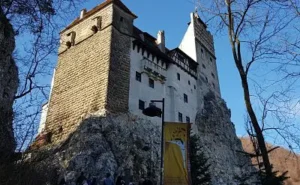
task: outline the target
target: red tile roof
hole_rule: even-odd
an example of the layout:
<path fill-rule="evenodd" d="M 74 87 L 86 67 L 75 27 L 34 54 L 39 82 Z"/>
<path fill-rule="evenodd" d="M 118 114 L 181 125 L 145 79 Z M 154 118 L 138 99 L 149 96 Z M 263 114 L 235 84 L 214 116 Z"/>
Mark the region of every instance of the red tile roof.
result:
<path fill-rule="evenodd" d="M 104 8 L 112 3 L 113 3 L 123 10 L 124 11 L 129 14 L 136 18 L 138 17 L 128 9 L 121 1 L 122 0 L 105 0 L 105 1 L 91 10 L 85 13 L 83 19 L 77 18 L 69 25 L 64 29 L 61 32 L 61 33 L 71 28 L 79 23 L 92 15 L 97 12 Z"/>

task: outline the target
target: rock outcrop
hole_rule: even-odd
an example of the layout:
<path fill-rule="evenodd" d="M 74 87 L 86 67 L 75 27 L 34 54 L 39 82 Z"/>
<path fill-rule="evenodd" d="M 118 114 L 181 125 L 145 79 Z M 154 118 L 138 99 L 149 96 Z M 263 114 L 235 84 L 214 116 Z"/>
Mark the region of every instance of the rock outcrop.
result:
<path fill-rule="evenodd" d="M 251 176 L 256 171 L 251 164 L 250 158 L 245 155 L 240 141 L 236 135 L 234 125 L 230 119 L 231 113 L 222 99 L 215 97 L 213 93 L 209 93 L 204 96 L 203 111 L 199 112 L 196 118 L 196 123 L 193 127 L 200 138 L 199 143 L 204 153 L 209 159 L 211 165 L 210 170 L 213 185 L 239 185 L 242 181 L 245 184 L 256 184 L 255 175 Z"/>
<path fill-rule="evenodd" d="M 15 47 L 15 41 L 14 36 L 15 36 L 13 28 L 9 21 L 5 16 L 1 8 L 0 9 L 0 161 L 5 159 L 13 153 L 15 148 L 15 144 L 12 124 L 13 116 L 13 111 L 12 107 L 14 99 L 14 97 L 18 87 L 18 71 L 12 56 L 13 51 Z"/>
<path fill-rule="evenodd" d="M 108 171 L 113 174 L 114 178 L 121 175 L 130 178 L 137 183 L 140 177 L 145 176 L 151 172 L 154 181 L 159 182 L 160 146 L 160 137 L 161 132 L 159 127 L 149 121 L 144 120 L 130 114 L 106 115 L 102 113 L 89 114 L 85 119 L 78 123 L 79 127 L 75 132 L 70 135 L 68 139 L 55 146 L 47 145 L 30 152 L 30 160 L 33 165 L 42 169 L 46 167 L 51 169 L 48 171 L 55 171 L 58 175 L 54 181 L 57 181 L 63 177 L 66 179 L 68 185 L 74 184 L 82 171 L 87 176 L 95 177 L 100 181 Z M 203 111 L 199 112 L 194 127 L 195 134 L 198 134 L 200 138 L 199 143 L 203 151 L 208 158 L 211 165 L 210 170 L 213 185 L 234 185 L 247 184 L 256 185 L 255 171 L 249 158 L 243 153 L 243 149 L 240 140 L 236 137 L 234 126 L 230 119 L 230 111 L 223 100 L 216 98 L 213 94 L 209 93 L 204 97 Z"/>
<path fill-rule="evenodd" d="M 79 128 L 66 140 L 58 146 L 47 146 L 31 153 L 30 162 L 40 168 L 45 166 L 57 171 L 58 176 L 57 180 L 64 177 L 68 184 L 74 184 L 82 171 L 86 176 L 90 176 L 98 179 L 98 182 L 102 180 L 106 173 L 110 172 L 115 178 L 121 175 L 132 178 L 134 181 L 138 181 L 140 177 L 145 176 L 151 172 L 154 180 L 158 181 L 159 176 L 160 136 L 160 132 L 159 128 L 150 122 L 140 119 L 128 114 L 116 115 L 104 115 L 94 114 L 89 116 L 81 122 Z"/>

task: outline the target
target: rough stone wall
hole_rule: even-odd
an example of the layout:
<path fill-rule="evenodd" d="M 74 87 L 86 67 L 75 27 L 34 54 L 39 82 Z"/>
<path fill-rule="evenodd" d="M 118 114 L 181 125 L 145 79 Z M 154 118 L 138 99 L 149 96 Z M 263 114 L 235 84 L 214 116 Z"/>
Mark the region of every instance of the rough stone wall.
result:
<path fill-rule="evenodd" d="M 127 112 L 128 110 L 129 93 L 130 79 L 130 61 L 131 43 L 131 38 L 133 26 L 133 18 L 120 10 L 115 5 L 114 10 L 112 36 L 111 54 L 110 63 L 109 76 L 107 96 L 107 109 L 116 112 Z"/>
<path fill-rule="evenodd" d="M 129 79 L 130 65 L 129 55 L 130 51 L 130 37 L 119 32 L 113 25 L 116 24 L 114 18 L 116 15 L 117 9 L 111 4 L 70 29 L 63 32 L 61 36 L 62 42 L 59 52 L 58 64 L 56 70 L 54 85 L 50 101 L 48 114 L 46 121 L 46 132 L 52 132 L 52 142 L 60 141 L 67 138 L 69 134 L 75 131 L 79 125 L 82 119 L 86 114 L 100 110 L 104 110 L 110 112 L 126 112 L 128 108 Z M 75 45 L 67 49 L 65 45 L 69 38 L 67 34 L 76 31 Z M 94 33 L 89 29 L 96 24 L 95 18 L 101 15 L 101 31 Z"/>
<path fill-rule="evenodd" d="M 256 185 L 256 176 L 250 174 L 255 173 L 255 169 L 251 164 L 250 158 L 243 153 L 243 149 L 240 141 L 235 134 L 234 124 L 230 120 L 231 113 L 222 99 L 218 98 L 211 92 L 204 96 L 204 101 L 203 110 L 197 114 L 196 121 L 194 128 L 199 136 L 200 138 L 199 143 L 204 153 L 209 159 L 209 163 L 211 164 L 210 171 L 213 185 L 239 185 L 246 180 L 243 184 Z M 245 179 L 249 176 L 248 180 Z"/>
<path fill-rule="evenodd" d="M 48 168 L 56 170 L 60 177 L 56 179 L 57 183 L 63 177 L 67 180 L 67 185 L 71 185 L 75 184 L 77 179 L 82 171 L 86 177 L 90 176 L 97 179 L 99 185 L 107 172 L 111 173 L 115 181 L 117 176 L 124 176 L 128 168 L 131 175 L 136 183 L 143 176 L 147 176 L 148 172 L 153 172 L 153 180 L 158 182 L 159 172 L 159 167 L 160 129 L 150 122 L 129 114 L 107 115 L 100 113 L 95 113 L 86 116 L 81 123 L 78 129 L 70 135 L 68 139 L 58 145 L 54 148 L 44 148 L 30 154 L 29 160 L 32 165 L 42 169 L 41 166 L 47 166 Z"/>
<path fill-rule="evenodd" d="M 14 31 L 12 26 L 9 21 L 5 16 L 0 7 L 0 161 L 8 155 L 14 152 L 15 146 L 12 123 L 13 117 L 13 111 L 12 106 L 14 101 L 14 97 L 18 87 L 18 72 L 17 67 L 13 59 L 12 53 L 15 47 Z"/>

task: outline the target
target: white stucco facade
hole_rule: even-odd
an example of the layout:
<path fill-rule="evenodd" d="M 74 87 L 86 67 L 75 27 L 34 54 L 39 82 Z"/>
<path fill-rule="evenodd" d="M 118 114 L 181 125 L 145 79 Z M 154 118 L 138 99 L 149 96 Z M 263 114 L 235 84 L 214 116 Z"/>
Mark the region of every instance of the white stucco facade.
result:
<path fill-rule="evenodd" d="M 200 95 L 205 93 L 209 90 L 213 91 L 218 96 L 220 96 L 220 90 L 213 43 L 212 36 L 206 29 L 206 25 L 202 22 L 197 13 L 191 13 L 191 21 L 179 47 L 173 50 L 159 50 L 169 56 L 172 62 L 163 59 L 157 60 L 158 57 L 152 56 L 152 51 L 147 51 L 147 48 L 133 46 L 131 52 L 131 60 L 129 104 L 129 111 L 137 116 L 149 119 L 160 124 L 162 118 L 150 118 L 143 115 L 139 105 L 140 100 L 145 102 L 145 108 L 148 107 L 151 100 L 159 100 L 165 97 L 165 121 L 172 122 L 194 122 L 197 113 L 201 108 Z M 167 78 L 163 81 L 155 80 L 154 88 L 149 86 L 149 78 L 153 79 L 153 71 Z M 136 73 L 141 73 L 141 82 L 136 77 Z M 160 33 L 155 41 L 161 43 Z M 196 66 L 194 70 L 189 68 L 194 65 Z M 156 106 L 161 108 L 161 103 Z M 141 40 L 145 39 L 142 35 Z M 187 100 L 183 99 L 185 95 Z"/>

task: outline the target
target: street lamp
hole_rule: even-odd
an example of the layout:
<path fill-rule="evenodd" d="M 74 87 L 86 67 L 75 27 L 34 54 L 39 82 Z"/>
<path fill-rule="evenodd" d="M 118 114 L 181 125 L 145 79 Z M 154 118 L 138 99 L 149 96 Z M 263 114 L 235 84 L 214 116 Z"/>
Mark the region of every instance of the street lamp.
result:
<path fill-rule="evenodd" d="M 161 100 L 151 100 L 151 104 L 150 102 L 149 107 L 143 110 L 143 114 L 150 117 L 162 117 L 162 121 L 161 138 L 161 172 L 160 181 L 160 185 L 163 185 L 163 159 L 164 141 L 164 118 L 165 100 L 164 98 Z M 158 108 L 155 104 L 156 102 L 158 103 L 162 103 L 162 109 Z"/>

